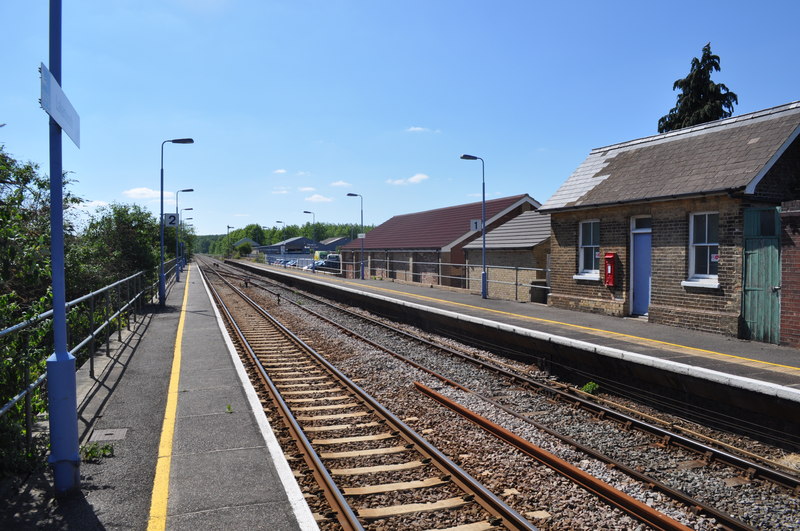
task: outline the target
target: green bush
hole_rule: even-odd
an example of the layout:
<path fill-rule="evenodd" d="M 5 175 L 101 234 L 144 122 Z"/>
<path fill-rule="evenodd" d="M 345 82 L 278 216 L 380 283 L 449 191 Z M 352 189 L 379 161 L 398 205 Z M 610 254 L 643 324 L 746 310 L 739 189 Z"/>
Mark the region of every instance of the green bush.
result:
<path fill-rule="evenodd" d="M 594 395 L 598 392 L 600 388 L 599 384 L 596 383 L 592 381 L 586 383 L 581 389 L 583 392 Z"/>

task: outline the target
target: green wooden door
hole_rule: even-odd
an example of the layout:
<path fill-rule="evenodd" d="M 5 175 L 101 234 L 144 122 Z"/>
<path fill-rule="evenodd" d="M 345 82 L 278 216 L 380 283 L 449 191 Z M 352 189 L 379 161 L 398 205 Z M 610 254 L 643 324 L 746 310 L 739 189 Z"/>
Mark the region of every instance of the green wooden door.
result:
<path fill-rule="evenodd" d="M 743 283 L 743 305 L 742 312 L 745 329 L 744 337 L 754 340 L 778 344 L 780 339 L 780 220 L 779 207 L 746 209 L 744 213 L 744 260 Z"/>

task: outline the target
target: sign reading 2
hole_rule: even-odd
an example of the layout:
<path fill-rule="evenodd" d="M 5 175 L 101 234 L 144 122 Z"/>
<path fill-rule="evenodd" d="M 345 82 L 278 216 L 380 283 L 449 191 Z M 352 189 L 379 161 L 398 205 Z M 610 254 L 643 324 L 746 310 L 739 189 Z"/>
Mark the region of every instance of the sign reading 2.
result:
<path fill-rule="evenodd" d="M 178 227 L 178 215 L 173 213 L 164 213 L 163 216 L 163 220 L 164 226 L 173 227 Z"/>

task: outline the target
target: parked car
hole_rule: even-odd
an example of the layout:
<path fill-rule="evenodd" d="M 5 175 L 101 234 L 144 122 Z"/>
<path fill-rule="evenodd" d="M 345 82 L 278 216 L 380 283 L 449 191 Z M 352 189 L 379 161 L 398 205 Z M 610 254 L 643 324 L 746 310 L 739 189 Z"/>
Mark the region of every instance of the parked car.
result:
<path fill-rule="evenodd" d="M 317 269 L 323 266 L 324 266 L 325 260 L 316 260 L 311 263 L 307 265 L 302 268 L 304 270 L 312 270 Z"/>

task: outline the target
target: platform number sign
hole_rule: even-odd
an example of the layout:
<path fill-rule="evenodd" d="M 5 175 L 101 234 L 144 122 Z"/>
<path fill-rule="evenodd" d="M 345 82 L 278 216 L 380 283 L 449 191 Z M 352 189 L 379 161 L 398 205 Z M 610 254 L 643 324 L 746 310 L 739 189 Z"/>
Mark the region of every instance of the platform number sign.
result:
<path fill-rule="evenodd" d="M 178 227 L 178 215 L 174 213 L 164 213 L 163 216 L 163 223 L 165 227 Z"/>

